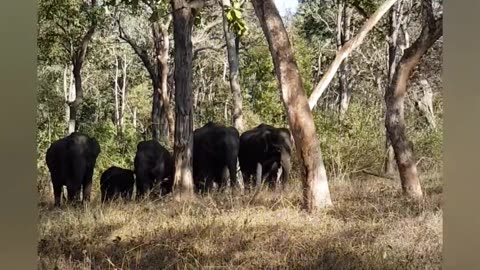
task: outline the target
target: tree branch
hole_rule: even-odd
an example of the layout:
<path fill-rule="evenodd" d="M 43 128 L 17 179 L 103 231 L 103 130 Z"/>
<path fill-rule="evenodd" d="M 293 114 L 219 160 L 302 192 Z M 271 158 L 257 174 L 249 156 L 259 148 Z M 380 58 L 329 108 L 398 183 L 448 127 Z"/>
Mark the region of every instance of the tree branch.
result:
<path fill-rule="evenodd" d="M 218 52 L 222 51 L 222 49 L 226 47 L 226 44 L 223 45 L 219 47 L 216 47 L 210 46 L 198 48 L 194 50 L 192 60 L 196 59 L 196 58 L 200 52 L 207 50 L 212 50 Z"/>
<path fill-rule="evenodd" d="M 338 50 L 335 58 L 325 74 L 315 88 L 311 95 L 309 99 L 309 104 L 310 110 L 314 108 L 318 100 L 321 96 L 333 78 L 336 72 L 345 58 L 354 50 L 361 45 L 368 32 L 376 25 L 381 18 L 390 8 L 397 0 L 388 0 L 383 3 L 371 17 L 365 23 L 362 27 L 357 35 L 351 39 L 343 46 Z"/>
<path fill-rule="evenodd" d="M 158 82 L 155 70 L 153 65 L 149 58 L 148 53 L 144 48 L 142 48 L 136 44 L 132 38 L 126 33 L 121 25 L 120 21 L 121 20 L 117 19 L 117 24 L 119 28 L 119 37 L 130 45 L 130 46 L 134 51 L 136 55 L 140 58 L 150 76 L 151 79 L 156 83 Z"/>

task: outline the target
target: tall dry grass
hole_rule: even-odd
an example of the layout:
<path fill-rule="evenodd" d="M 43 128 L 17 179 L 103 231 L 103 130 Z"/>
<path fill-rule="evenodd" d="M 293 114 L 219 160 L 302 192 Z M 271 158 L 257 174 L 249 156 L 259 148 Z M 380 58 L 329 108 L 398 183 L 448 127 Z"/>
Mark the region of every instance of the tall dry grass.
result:
<path fill-rule="evenodd" d="M 331 179 L 330 185 L 335 207 L 309 216 L 300 210 L 301 194 L 299 184 L 293 185 L 283 194 L 265 191 L 254 202 L 251 195 L 213 194 L 200 197 L 191 204 L 180 204 L 169 199 L 131 203 L 116 202 L 110 205 L 100 205 L 97 198 L 86 208 L 64 207 L 60 209 L 52 208 L 51 197 L 43 197 L 39 205 L 40 220 L 39 229 L 38 264 L 40 269 L 440 269 L 442 244 L 442 184 L 439 175 L 424 174 L 422 181 L 426 196 L 422 203 L 410 202 L 402 197 L 398 181 L 359 176 L 348 181 Z"/>

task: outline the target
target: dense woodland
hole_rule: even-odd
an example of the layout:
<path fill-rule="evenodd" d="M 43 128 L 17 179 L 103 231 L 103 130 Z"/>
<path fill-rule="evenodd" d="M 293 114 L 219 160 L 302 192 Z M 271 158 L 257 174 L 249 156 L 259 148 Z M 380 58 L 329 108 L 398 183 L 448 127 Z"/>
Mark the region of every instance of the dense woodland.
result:
<path fill-rule="evenodd" d="M 112 165 L 132 169 L 137 142 L 154 138 L 178 157 L 189 147 L 185 140 L 193 130 L 211 121 L 235 127 L 242 132 L 264 123 L 290 129 L 295 143 L 290 187 L 284 196 L 300 196 L 316 181 L 309 170 L 324 162 L 326 177 L 316 176 L 333 185 L 338 182 L 353 188 L 367 178 L 374 178 L 411 197 L 423 197 L 416 184 L 427 185 L 432 175 L 440 175 L 442 170 L 443 121 L 442 74 L 442 0 L 406 0 L 388 1 L 374 0 L 300 1 L 297 12 L 281 17 L 290 42 L 285 42 L 272 1 L 243 0 L 201 1 L 126 0 L 122 1 L 39 0 L 38 16 L 37 163 L 40 201 L 50 203 L 52 196 L 50 177 L 45 162 L 45 152 L 52 142 L 76 130 L 97 138 L 102 150 L 95 167 L 94 190 L 98 190 L 99 175 Z M 333 186 L 330 191 L 334 207 L 342 207 L 344 192 Z M 381 197 L 393 205 L 403 202 L 402 196 Z M 318 153 L 308 156 L 310 145 L 319 144 Z M 308 205 L 308 190 L 302 200 L 308 209 L 321 205 Z M 314 267 L 286 263 L 278 267 Z M 181 173 L 176 172 L 176 182 L 186 181 Z M 102 262 L 111 267 L 123 258 L 119 255 L 118 261 Z M 185 266 L 196 269 L 207 262 Z M 46 254 L 50 251 L 45 245 L 38 250 Z M 309 131 L 315 132 L 315 138 L 307 137 Z M 359 40 L 357 33 L 368 30 Z M 427 202 L 430 195 L 423 185 Z M 290 43 L 293 56 L 285 45 Z M 298 66 L 299 81 L 294 77 Z M 380 197 L 382 188 L 374 189 Z M 353 46 L 350 55 L 344 52 Z M 432 249 L 441 252 L 441 245 Z M 312 110 L 306 110 L 307 100 Z M 251 267 L 266 267 L 261 263 Z M 372 20 L 378 14 L 377 22 Z"/>

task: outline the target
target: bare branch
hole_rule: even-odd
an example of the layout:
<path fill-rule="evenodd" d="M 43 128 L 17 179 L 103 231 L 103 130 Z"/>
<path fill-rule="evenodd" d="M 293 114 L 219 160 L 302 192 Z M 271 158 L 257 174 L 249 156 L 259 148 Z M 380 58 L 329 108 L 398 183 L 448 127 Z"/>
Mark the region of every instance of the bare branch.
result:
<path fill-rule="evenodd" d="M 390 8 L 397 0 L 386 0 L 378 9 L 367 21 L 362 27 L 357 35 L 351 39 L 338 51 L 334 60 L 330 66 L 325 74 L 315 88 L 311 95 L 309 99 L 309 106 L 312 110 L 314 108 L 318 100 L 321 96 L 333 78 L 336 72 L 345 58 L 354 50 L 361 45 L 368 32 L 376 25 L 381 18 Z"/>

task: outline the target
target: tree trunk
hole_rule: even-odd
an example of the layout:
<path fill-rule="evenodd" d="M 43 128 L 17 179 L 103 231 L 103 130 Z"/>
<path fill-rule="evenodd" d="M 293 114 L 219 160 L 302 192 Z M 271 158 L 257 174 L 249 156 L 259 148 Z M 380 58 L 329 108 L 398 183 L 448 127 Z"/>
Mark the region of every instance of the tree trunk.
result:
<path fill-rule="evenodd" d="M 174 193 L 176 199 L 188 198 L 193 196 L 192 158 L 193 148 L 193 119 L 192 96 L 192 43 L 191 38 L 194 19 L 196 10 L 188 6 L 192 3 L 182 0 L 171 0 L 173 15 L 175 54 L 174 60 L 175 64 L 174 78 L 175 80 L 175 109 L 174 154 L 175 169 L 174 180 Z"/>
<path fill-rule="evenodd" d="M 173 124 L 173 116 L 169 117 L 167 112 L 166 114 L 164 108 L 165 103 L 168 107 L 170 103 L 169 95 L 164 96 L 162 89 L 163 79 L 161 75 L 164 69 L 165 69 L 168 74 L 168 61 L 165 61 L 162 56 L 164 49 L 167 53 L 166 58 L 168 60 L 168 42 L 164 44 L 162 34 L 160 34 L 161 29 L 159 27 L 157 22 L 152 23 L 152 31 L 154 36 L 153 40 L 155 47 L 155 59 L 152 60 L 147 51 L 136 44 L 134 40 L 123 29 L 119 21 L 117 21 L 118 27 L 119 25 L 120 38 L 127 42 L 141 60 L 144 66 L 147 70 L 152 83 L 153 93 L 152 103 L 151 122 L 152 138 L 159 141 L 163 133 L 168 139 L 169 130 L 172 124 L 168 124 L 168 118 Z M 165 97 L 167 97 L 167 101 L 164 102 Z M 172 110 L 167 108 L 166 112 Z M 167 33 L 167 41 L 168 39 L 168 31 Z M 167 64 L 164 66 L 162 62 Z M 168 90 L 164 92 L 168 94 Z M 162 131 L 162 123 L 164 123 L 163 127 Z"/>
<path fill-rule="evenodd" d="M 403 191 L 408 196 L 414 198 L 421 198 L 423 195 L 418 175 L 413 149 L 413 143 L 409 141 L 406 135 L 406 129 L 404 117 L 404 100 L 407 90 L 407 83 L 412 71 L 417 65 L 424 54 L 443 33 L 442 24 L 442 18 L 435 20 L 432 8 L 432 0 L 424 0 L 422 3 L 423 9 L 424 25 L 420 34 L 416 41 L 405 52 L 396 68 L 391 81 L 385 92 L 386 112 L 385 124 L 387 131 L 387 135 L 392 143 L 399 172 Z"/>
<path fill-rule="evenodd" d="M 80 44 L 72 58 L 74 83 L 75 85 L 75 99 L 69 103 L 70 109 L 69 129 L 69 133 L 74 132 L 77 128 L 77 119 L 80 108 L 83 101 L 83 93 L 81 71 L 87 53 L 88 45 L 92 38 L 94 34 L 96 29 L 97 23 L 95 16 L 93 16 L 91 24 L 88 30 L 81 40 Z M 91 0 L 91 8 L 94 8 L 96 5 L 96 0 Z"/>
<path fill-rule="evenodd" d="M 120 117 L 119 104 L 118 91 L 120 87 L 119 86 L 119 62 L 118 57 L 115 53 L 115 74 L 113 91 L 115 104 L 115 111 L 114 118 L 115 126 L 117 129 L 118 132 L 120 130 L 120 126 L 119 122 Z"/>
<path fill-rule="evenodd" d="M 124 126 L 125 110 L 125 106 L 127 102 L 126 88 L 127 86 L 127 65 L 128 67 L 127 61 L 127 57 L 125 53 L 124 54 L 123 59 L 121 63 L 122 63 L 122 74 L 121 93 L 121 97 L 120 118 L 120 123 L 121 131 L 122 135 L 124 132 L 125 124 Z"/>
<path fill-rule="evenodd" d="M 312 113 L 308 105 L 308 101 L 304 91 L 303 85 L 288 37 L 284 25 L 273 0 L 252 0 L 255 12 L 260 22 L 262 29 L 267 40 L 275 68 L 275 72 L 277 77 L 283 103 L 286 110 L 290 129 L 293 135 L 296 149 L 302 164 L 303 192 L 304 206 L 307 211 L 311 212 L 319 208 L 327 207 L 332 205 L 326 173 L 321 153 L 319 140 L 316 133 Z"/>
<path fill-rule="evenodd" d="M 73 91 L 73 76 L 69 65 L 65 65 L 63 77 L 63 83 L 65 102 L 65 118 L 64 120 L 68 130 L 70 131 L 69 127 L 70 117 L 70 108 L 69 104 L 71 100 L 71 96 Z"/>
<path fill-rule="evenodd" d="M 152 139 L 157 140 L 155 141 L 160 141 L 161 136 L 162 132 L 161 124 L 162 122 L 162 105 L 161 96 L 160 91 L 161 93 L 160 87 L 158 83 L 154 83 L 153 95 L 152 104 L 152 111 L 151 116 L 152 122 L 151 126 L 152 132 Z"/>
<path fill-rule="evenodd" d="M 168 80 L 169 68 L 168 64 L 169 50 L 169 41 L 168 28 L 172 19 L 169 15 L 167 22 L 163 23 L 157 22 L 152 22 L 152 31 L 154 39 L 157 70 L 157 76 L 159 80 L 160 88 L 159 88 L 161 100 L 161 113 L 162 130 L 169 141 L 173 141 L 174 125 L 174 121 L 173 112 L 171 106 L 168 84 Z"/>
<path fill-rule="evenodd" d="M 225 12 L 222 12 L 223 16 L 223 27 L 227 50 L 229 69 L 229 78 L 230 86 L 232 93 L 232 122 L 234 127 L 240 131 L 244 130 L 242 107 L 242 98 L 239 74 L 239 65 L 238 50 L 236 42 L 236 35 L 229 27 Z M 222 0 L 222 4 L 223 8 L 232 6 L 230 0 Z"/>
<path fill-rule="evenodd" d="M 137 126 L 137 109 L 138 108 L 134 107 L 133 114 L 133 125 L 135 129 Z"/>
<path fill-rule="evenodd" d="M 348 6 L 348 0 L 338 0 L 339 4 L 337 30 L 337 42 L 338 50 L 340 50 L 350 38 L 350 25 L 352 13 L 352 8 Z M 340 65 L 339 70 L 339 93 L 340 97 L 339 102 L 339 116 L 342 121 L 348 109 L 349 104 L 351 96 L 351 90 L 349 86 L 348 76 L 348 72 L 350 68 L 349 60 L 347 56 Z"/>
<path fill-rule="evenodd" d="M 361 45 L 368 32 L 374 27 L 381 18 L 390 8 L 397 0 L 386 0 L 377 10 L 367 21 L 362 27 L 357 35 L 355 36 L 347 42 L 345 44 L 341 49 L 337 51 L 336 56 L 334 60 L 320 81 L 314 89 L 308 101 L 310 109 L 313 109 L 315 107 L 318 100 L 321 96 L 333 78 L 337 70 L 342 62 L 350 53 Z"/>
<path fill-rule="evenodd" d="M 393 76 L 396 68 L 400 59 L 401 54 L 398 54 L 397 52 L 399 48 L 398 43 L 398 34 L 400 30 L 403 13 L 402 11 L 404 2 L 406 0 L 398 0 L 394 5 L 390 12 L 389 25 L 388 52 L 388 56 L 387 58 L 388 64 L 387 69 L 388 79 L 387 81 L 389 86 L 392 82 Z M 384 166 L 384 170 L 385 174 L 389 176 L 394 174 L 395 168 L 395 156 L 393 148 L 390 140 L 387 135 L 386 138 L 385 144 L 386 150 L 386 154 Z"/>

